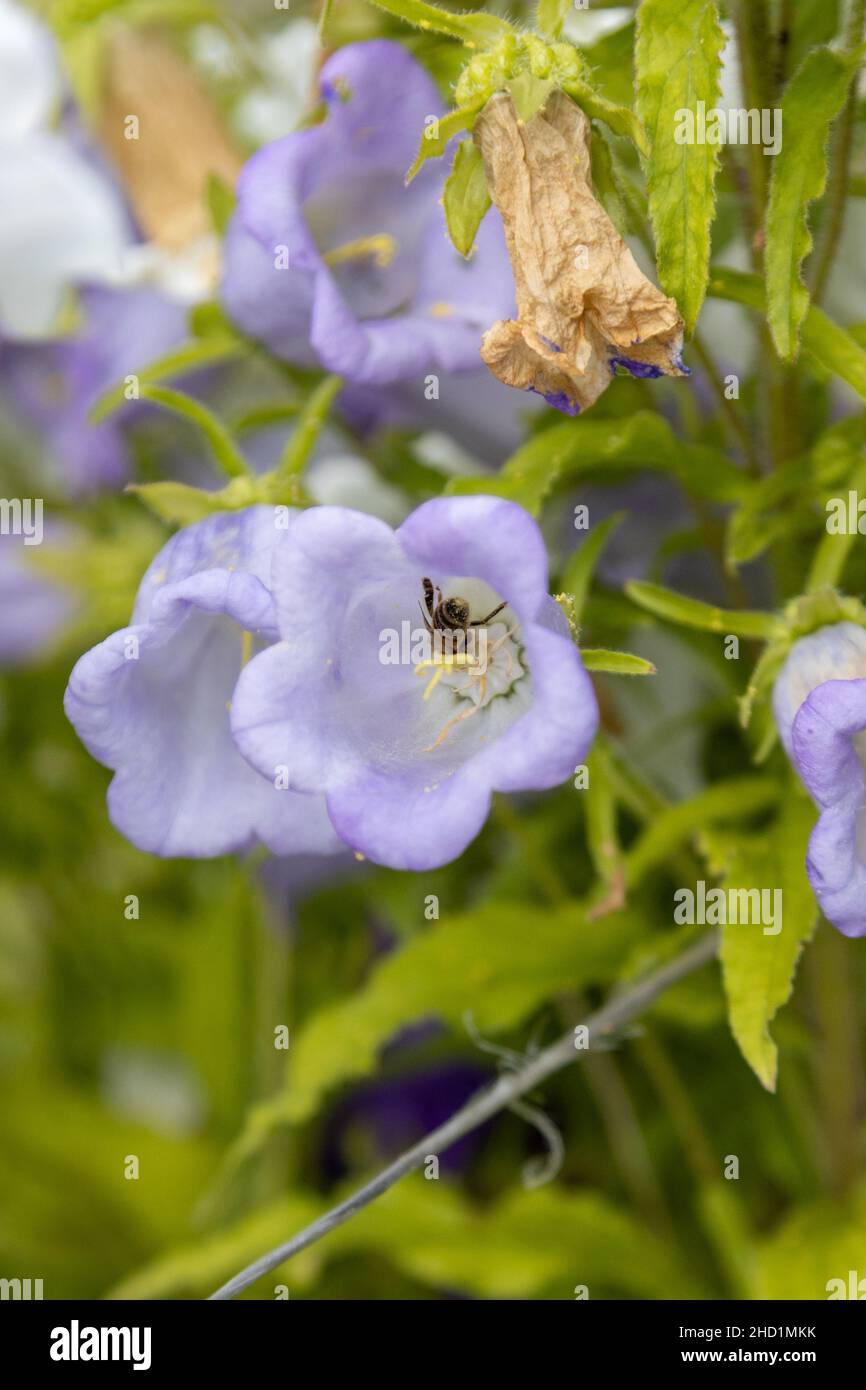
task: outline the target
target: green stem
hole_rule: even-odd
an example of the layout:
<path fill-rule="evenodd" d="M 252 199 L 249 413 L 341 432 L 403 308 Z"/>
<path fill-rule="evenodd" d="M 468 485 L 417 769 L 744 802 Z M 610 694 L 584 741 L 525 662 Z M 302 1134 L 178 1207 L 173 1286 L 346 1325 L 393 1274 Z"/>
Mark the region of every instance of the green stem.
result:
<path fill-rule="evenodd" d="M 812 299 L 818 304 L 824 295 L 833 266 L 844 223 L 848 192 L 848 174 L 853 144 L 858 102 L 857 80 L 855 72 L 844 109 L 836 128 L 826 202 L 827 212 L 820 239 L 820 249 L 814 259 L 814 274 L 812 278 Z M 852 53 L 861 43 L 866 17 L 866 0 L 853 0 L 845 35 L 845 49 Z"/>
<path fill-rule="evenodd" d="M 587 1081 L 602 1119 L 612 1160 L 633 1203 L 647 1224 L 669 1237 L 672 1233 L 671 1219 L 632 1100 L 618 1065 L 608 1053 L 587 1054 L 585 1064 Z"/>
<path fill-rule="evenodd" d="M 539 890 L 552 906 L 558 906 L 568 901 L 569 894 L 566 884 L 538 842 L 532 828 L 517 812 L 508 797 L 498 796 L 495 802 L 495 818 L 518 843 L 527 869 Z"/>
<path fill-rule="evenodd" d="M 851 944 L 823 923 L 808 957 L 813 993 L 821 1036 L 814 1058 L 817 1087 L 824 1113 L 824 1129 L 827 1137 L 829 1162 L 828 1183 L 833 1193 L 841 1195 L 849 1190 L 861 1172 L 863 1157 L 860 1118 L 863 1100 L 862 1073 L 862 1048 L 859 1032 L 857 1003 L 852 980 Z"/>
<path fill-rule="evenodd" d="M 750 471 L 754 476 L 760 473 L 760 463 L 753 439 L 742 417 L 731 400 L 727 397 L 716 365 L 700 334 L 696 331 L 691 340 L 691 346 L 703 367 L 705 374 L 722 410 L 723 418 L 735 436 L 748 462 Z"/>
<path fill-rule="evenodd" d="M 738 0 L 734 13 L 745 105 L 750 109 L 765 109 L 771 105 L 772 85 L 769 69 L 772 53 L 766 0 Z M 792 402 L 784 371 L 778 362 L 766 321 L 760 327 L 761 349 L 766 365 L 763 376 L 764 388 L 762 407 L 763 423 L 771 469 L 778 469 L 792 454 L 791 414 Z M 751 254 L 754 271 L 762 275 L 767 193 L 767 161 L 759 144 L 747 145 L 749 176 L 748 202 L 751 214 Z"/>
<path fill-rule="evenodd" d="M 769 105 L 769 86 L 765 67 L 770 50 L 766 0 L 738 0 L 734 7 L 734 17 L 738 46 L 743 93 L 746 107 L 761 110 Z M 760 145 L 750 143 L 747 148 L 750 182 L 750 200 L 753 262 L 756 270 L 760 269 L 762 258 L 762 240 L 767 188 L 766 162 Z"/>
<path fill-rule="evenodd" d="M 654 1032 L 648 1030 L 636 1045 L 638 1059 L 646 1072 L 670 1118 L 688 1163 L 697 1182 L 706 1183 L 715 1181 L 719 1176 L 720 1166 L 718 1157 L 705 1131 L 700 1118 L 663 1044 Z"/>
<path fill-rule="evenodd" d="M 794 9 L 794 0 L 779 0 L 779 11 L 775 47 L 774 89 L 773 96 L 774 101 L 777 99 L 787 80 L 790 62 Z"/>
<path fill-rule="evenodd" d="M 291 485 L 303 471 L 335 398 L 343 385 L 342 378 L 332 375 L 322 379 L 299 414 L 297 427 L 289 438 L 280 461 L 271 478 L 271 482 L 276 489 Z"/>

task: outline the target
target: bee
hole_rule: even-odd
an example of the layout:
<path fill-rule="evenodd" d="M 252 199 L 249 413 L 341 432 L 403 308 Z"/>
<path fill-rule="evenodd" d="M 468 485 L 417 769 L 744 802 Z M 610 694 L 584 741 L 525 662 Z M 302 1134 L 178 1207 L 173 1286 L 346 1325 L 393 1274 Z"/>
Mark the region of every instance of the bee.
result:
<path fill-rule="evenodd" d="M 424 606 L 420 604 L 425 626 L 431 634 L 437 631 L 452 634 L 462 632 L 465 642 L 470 628 L 484 627 L 507 606 L 507 602 L 502 602 L 483 618 L 472 620 L 470 603 L 464 597 L 454 596 L 444 599 L 440 586 L 434 586 L 429 577 L 423 577 L 422 584 L 427 613 L 424 612 Z"/>

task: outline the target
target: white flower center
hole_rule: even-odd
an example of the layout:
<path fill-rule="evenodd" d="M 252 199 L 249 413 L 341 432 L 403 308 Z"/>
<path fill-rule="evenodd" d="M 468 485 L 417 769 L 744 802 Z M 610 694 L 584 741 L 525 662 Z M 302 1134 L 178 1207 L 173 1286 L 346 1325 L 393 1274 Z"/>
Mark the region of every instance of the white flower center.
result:
<path fill-rule="evenodd" d="M 470 630 L 465 644 L 462 636 L 452 640 L 449 633 L 444 643 L 436 641 L 442 634 L 435 634 L 431 645 L 432 655 L 416 664 L 416 674 L 429 677 L 423 697 L 428 700 L 438 686 L 444 686 L 453 693 L 455 709 L 426 751 L 432 751 L 440 746 L 456 726 L 476 715 L 498 697 L 506 696 L 527 672 L 521 661 L 518 624 L 505 621 L 498 621 L 485 628 Z"/>
<path fill-rule="evenodd" d="M 442 684 L 453 690 L 461 701 L 467 701 L 477 708 L 484 708 L 497 696 L 507 694 L 513 686 L 525 673 L 521 660 L 516 626 L 497 621 L 486 628 L 470 634 L 469 649 L 470 662 L 464 667 L 455 666 L 447 670 L 441 679 Z"/>

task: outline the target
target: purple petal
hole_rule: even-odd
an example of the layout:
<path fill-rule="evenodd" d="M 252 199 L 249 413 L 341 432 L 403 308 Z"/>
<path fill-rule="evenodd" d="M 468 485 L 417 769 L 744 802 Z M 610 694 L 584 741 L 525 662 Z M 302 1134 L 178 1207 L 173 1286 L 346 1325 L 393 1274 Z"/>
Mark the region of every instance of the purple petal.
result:
<path fill-rule="evenodd" d="M 564 780 L 587 753 L 598 720 L 594 694 L 560 610 L 547 595 L 546 551 L 537 526 L 523 509 L 496 497 L 440 498 L 419 508 L 394 534 L 384 523 L 341 508 L 320 507 L 296 517 L 274 560 L 274 589 L 283 640 L 254 659 L 240 676 L 233 703 L 232 726 L 239 749 L 265 777 L 282 763 L 290 769 L 290 785 L 304 791 L 325 791 L 332 822 L 343 840 L 368 858 L 394 867 L 419 870 L 444 864 L 459 854 L 484 825 L 492 791 L 548 787 Z M 473 610 L 480 614 L 504 598 L 516 618 L 501 617 L 497 643 L 512 642 L 500 654 L 504 683 L 475 687 L 481 704 L 443 684 L 419 685 L 413 656 L 393 665 L 381 660 L 383 632 L 422 628 L 418 609 L 425 575 L 449 593 L 474 594 Z"/>
<path fill-rule="evenodd" d="M 135 846 L 158 855 L 205 857 L 243 849 L 260 840 L 276 853 L 332 851 L 338 847 L 321 798 L 302 797 L 258 776 L 239 755 L 230 735 L 229 711 L 244 652 L 244 631 L 260 644 L 276 635 L 276 617 L 269 591 L 257 573 L 267 568 L 267 538 L 274 536 L 274 509 L 261 507 L 227 517 L 213 517 L 176 535 L 153 562 L 142 584 L 133 623 L 83 656 L 72 673 L 65 701 L 67 715 L 93 756 L 115 771 L 108 798 L 111 821 Z"/>
<path fill-rule="evenodd" d="M 507 500 L 488 496 L 436 498 L 417 508 L 398 530 L 397 537 L 406 554 L 422 573 L 436 571 L 448 575 L 483 579 L 517 611 L 522 619 L 533 619 L 548 593 L 548 566 L 545 545 L 537 525 L 524 509 Z"/>
<path fill-rule="evenodd" d="M 799 708 L 812 690 L 827 681 L 866 677 L 866 630 L 851 622 L 843 622 L 823 627 L 801 638 L 794 643 L 776 680 L 773 692 L 773 712 L 780 736 L 788 754 L 792 756 L 792 727 Z"/>
<path fill-rule="evenodd" d="M 807 872 L 824 916 L 846 936 L 866 936 L 866 864 L 864 860 L 864 809 L 866 805 L 866 777 L 854 740 L 866 730 L 866 679 L 828 681 L 814 689 L 801 706 L 793 723 L 792 746 L 795 765 L 822 813 L 811 837 L 807 859 Z"/>
<path fill-rule="evenodd" d="M 243 329 L 289 360 L 307 362 L 311 351 L 323 366 L 353 382 L 379 388 L 437 371 L 467 371 L 479 365 L 481 335 L 494 317 L 513 311 L 513 289 L 501 224 L 492 214 L 481 227 L 475 254 L 467 264 L 449 244 L 434 185 L 447 171 L 426 166 L 407 189 L 403 181 L 427 118 L 442 116 L 442 105 L 427 72 L 399 46 L 383 40 L 343 47 L 326 63 L 321 77 L 330 108 L 323 124 L 290 135 L 258 152 L 247 165 L 238 184 L 238 207 L 227 237 L 223 294 L 228 311 Z M 373 254 L 353 254 L 328 264 L 324 257 L 340 248 L 381 235 L 391 238 L 391 253 L 382 265 Z M 288 253 L 288 268 L 276 257 L 278 247 Z"/>
<path fill-rule="evenodd" d="M 48 648 L 69 619 L 74 608 L 73 599 L 56 584 L 42 577 L 36 567 L 30 563 L 32 548 L 25 546 L 23 538 L 0 533 L 0 666 L 12 666 L 37 658 Z"/>

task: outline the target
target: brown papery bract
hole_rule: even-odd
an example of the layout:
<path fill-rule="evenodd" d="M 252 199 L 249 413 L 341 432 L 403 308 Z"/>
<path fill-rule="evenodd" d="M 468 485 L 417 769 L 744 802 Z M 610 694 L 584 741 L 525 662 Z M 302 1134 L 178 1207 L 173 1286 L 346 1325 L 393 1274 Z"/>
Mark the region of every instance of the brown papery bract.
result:
<path fill-rule="evenodd" d="M 180 54 L 160 36 L 139 30 L 118 29 L 112 36 L 108 49 L 98 128 L 99 137 L 116 166 L 144 236 L 168 252 L 180 253 L 213 232 L 206 197 L 207 175 L 214 173 L 233 189 L 242 162 L 208 96 Z M 138 120 L 138 138 L 128 138 L 128 119 L 133 116 Z"/>
<path fill-rule="evenodd" d="M 484 337 L 480 355 L 494 375 L 508 385 L 537 391 L 562 408 L 582 411 L 593 404 L 611 381 L 615 358 L 637 365 L 636 375 L 685 375 L 681 360 L 683 321 L 675 303 L 647 279 L 592 191 L 591 175 L 591 127 L 587 116 L 559 89 L 527 124 L 519 120 L 509 93 L 498 93 L 488 102 L 475 127 L 474 137 L 483 157 L 490 194 L 502 217 L 515 283 L 518 319 L 496 322 Z"/>

